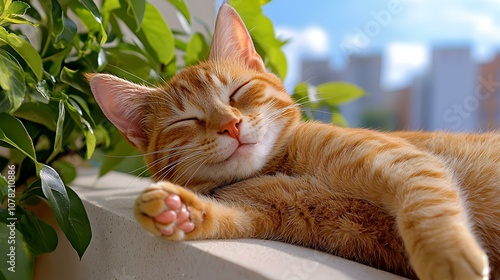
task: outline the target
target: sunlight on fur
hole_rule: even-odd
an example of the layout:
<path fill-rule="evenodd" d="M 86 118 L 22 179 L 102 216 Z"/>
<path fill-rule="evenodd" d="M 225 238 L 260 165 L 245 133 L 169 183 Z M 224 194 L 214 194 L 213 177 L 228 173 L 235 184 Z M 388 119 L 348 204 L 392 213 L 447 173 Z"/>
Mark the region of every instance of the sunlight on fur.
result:
<path fill-rule="evenodd" d="M 135 206 L 136 219 L 148 231 L 169 240 L 182 240 L 228 238 L 257 238 L 278 240 L 317 249 L 410 278 L 439 279 L 500 279 L 500 133 L 468 134 L 451 134 L 439 132 L 406 132 L 386 133 L 301 121 L 299 106 L 288 94 L 279 78 L 265 69 L 264 63 L 255 50 L 248 32 L 235 10 L 225 2 L 218 14 L 210 55 L 207 61 L 183 70 L 163 85 L 156 87 L 138 85 L 107 74 L 90 74 L 88 78 L 95 98 L 107 117 L 135 147 L 143 153 L 155 183 L 140 195 Z"/>

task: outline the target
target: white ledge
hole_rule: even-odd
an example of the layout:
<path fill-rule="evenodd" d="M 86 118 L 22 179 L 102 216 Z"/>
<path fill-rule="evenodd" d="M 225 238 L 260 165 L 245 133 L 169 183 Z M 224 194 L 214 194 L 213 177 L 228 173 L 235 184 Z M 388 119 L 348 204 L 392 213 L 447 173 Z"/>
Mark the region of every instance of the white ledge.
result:
<path fill-rule="evenodd" d="M 145 232 L 134 219 L 132 208 L 134 200 L 151 181 L 113 172 L 97 180 L 95 169 L 80 169 L 78 178 L 72 184 L 73 188 L 82 198 L 91 222 L 93 237 L 89 247 L 80 262 L 76 253 L 62 235 L 56 251 L 38 258 L 35 279 L 71 279 L 75 280 L 86 279 L 117 279 L 121 280 L 144 279 L 363 279 L 405 279 L 389 273 L 331 255 L 309 249 L 274 241 L 245 239 L 229 240 L 215 240 L 180 242 L 170 242 L 153 237 Z"/>

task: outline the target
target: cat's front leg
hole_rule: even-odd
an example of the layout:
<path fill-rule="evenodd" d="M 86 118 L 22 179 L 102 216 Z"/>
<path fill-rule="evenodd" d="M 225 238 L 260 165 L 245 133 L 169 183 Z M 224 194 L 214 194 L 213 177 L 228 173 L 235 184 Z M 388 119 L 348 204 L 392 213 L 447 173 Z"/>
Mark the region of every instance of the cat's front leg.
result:
<path fill-rule="evenodd" d="M 466 222 L 460 220 L 457 216 L 458 211 L 454 212 L 444 208 L 439 213 L 433 214 L 426 213 L 428 205 L 424 205 L 421 209 L 415 210 L 398 215 L 398 226 L 403 238 L 406 247 L 410 255 L 411 262 L 420 279 L 431 279 L 470 280 L 474 279 L 479 280 L 487 280 L 490 271 L 486 254 L 478 244 L 470 229 L 466 226 Z M 449 215 L 451 217 L 440 217 Z"/>
<path fill-rule="evenodd" d="M 251 218 L 252 213 L 248 213 L 241 209 L 230 207 L 196 194 L 182 187 L 168 182 L 163 181 L 151 185 L 143 191 L 136 201 L 134 209 L 136 219 L 140 223 L 143 228 L 157 236 L 173 241 L 203 239 L 228 238 L 239 238 L 250 237 L 253 233 L 253 228 Z"/>
<path fill-rule="evenodd" d="M 412 264 L 419 278 L 423 280 L 445 279 L 456 280 L 481 280 L 488 279 L 489 271 L 488 258 L 473 233 L 473 225 L 468 216 L 468 210 L 465 198 L 461 196 L 455 182 L 448 171 L 442 167 L 440 162 L 430 157 L 422 157 L 425 161 L 406 162 L 404 166 L 399 166 L 403 171 L 397 173 L 397 169 L 392 170 L 398 176 L 392 176 L 390 182 L 395 182 L 401 187 L 393 188 L 396 206 L 393 210 L 396 214 L 397 224 Z"/>

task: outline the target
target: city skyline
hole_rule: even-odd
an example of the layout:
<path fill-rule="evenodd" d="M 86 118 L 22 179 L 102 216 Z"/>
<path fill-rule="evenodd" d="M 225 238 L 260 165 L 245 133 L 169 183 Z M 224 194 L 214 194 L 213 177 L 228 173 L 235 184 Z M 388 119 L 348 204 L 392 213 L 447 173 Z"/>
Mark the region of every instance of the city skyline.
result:
<path fill-rule="evenodd" d="M 345 68 L 339 70 L 331 68 L 327 59 L 304 60 L 302 65 L 306 69 L 300 77 L 314 85 L 330 81 L 347 81 L 358 85 L 368 92 L 367 96 L 348 104 L 341 106 L 341 111 L 350 126 L 361 127 L 370 126 L 387 130 L 400 129 L 423 130 L 469 131 L 478 131 L 496 129 L 500 129 L 500 52 L 490 61 L 478 63 L 473 60 L 470 47 L 451 47 L 449 48 L 436 48 L 432 50 L 429 69 L 420 75 L 413 78 L 409 84 L 396 90 L 387 90 L 382 87 L 381 79 L 383 53 L 376 53 L 368 55 L 353 54 Z"/>
<path fill-rule="evenodd" d="M 330 60 L 332 68 L 339 68 L 346 64 L 346 57 L 350 54 L 363 54 L 384 53 L 382 76 L 382 83 L 385 89 L 394 90 L 408 85 L 414 77 L 428 70 L 432 48 L 441 47 L 470 47 L 473 59 L 479 63 L 490 60 L 500 47 L 500 0 L 446 0 L 438 2 L 415 0 L 374 0 L 369 2 L 353 1 L 334 1 L 321 0 L 304 3 L 297 0 L 274 0 L 263 6 L 264 13 L 272 20 L 279 38 L 291 40 L 284 48 L 289 64 L 289 74 L 284 84 L 289 88 L 300 82 L 302 59 L 317 58 Z"/>

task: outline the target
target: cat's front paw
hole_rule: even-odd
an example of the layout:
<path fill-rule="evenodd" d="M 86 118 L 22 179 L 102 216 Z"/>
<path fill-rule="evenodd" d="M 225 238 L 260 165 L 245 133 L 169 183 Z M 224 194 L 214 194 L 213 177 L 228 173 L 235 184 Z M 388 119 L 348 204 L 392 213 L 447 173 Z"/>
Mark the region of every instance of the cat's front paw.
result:
<path fill-rule="evenodd" d="M 422 248 L 421 253 L 417 258 L 412 261 L 416 272 L 421 280 L 485 280 L 489 279 L 489 271 L 488 258 L 481 248 L 477 244 L 472 237 L 463 237 L 449 247 L 440 251 L 436 250 L 438 246 L 424 253 L 426 248 Z"/>
<path fill-rule="evenodd" d="M 197 198 L 196 195 L 176 185 L 166 182 L 160 182 L 150 186 L 143 191 L 136 201 L 135 208 L 135 214 L 136 218 L 143 228 L 156 235 L 161 236 L 167 239 L 177 241 L 185 239 L 186 235 L 195 231 L 197 225 L 201 224 L 203 220 L 203 215 L 201 209 L 201 204 Z"/>

